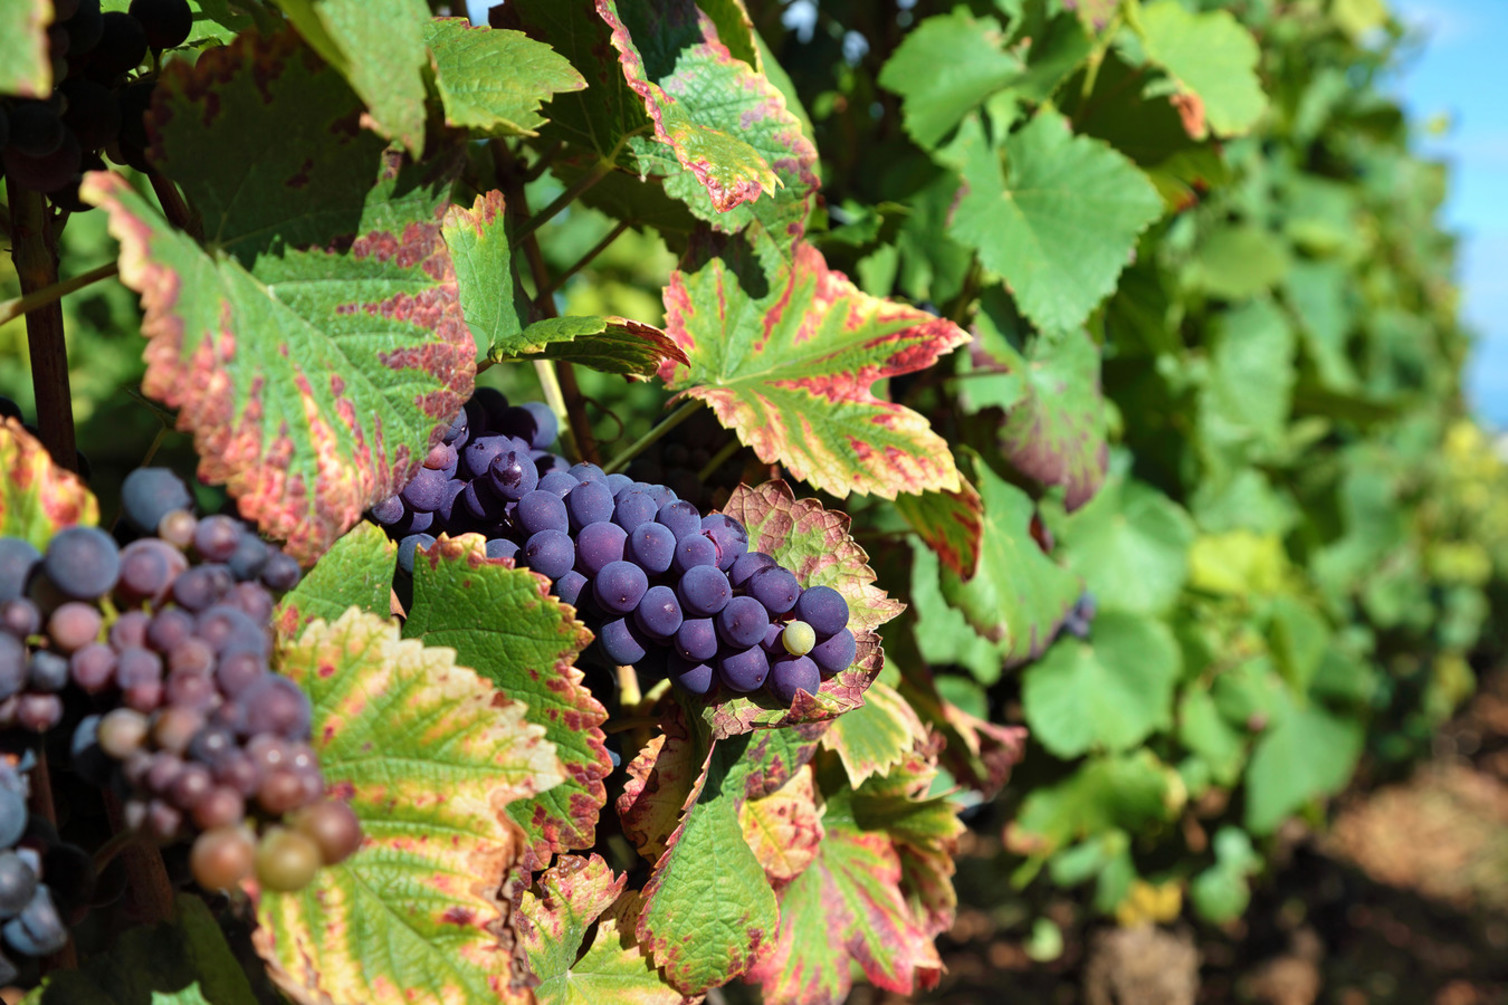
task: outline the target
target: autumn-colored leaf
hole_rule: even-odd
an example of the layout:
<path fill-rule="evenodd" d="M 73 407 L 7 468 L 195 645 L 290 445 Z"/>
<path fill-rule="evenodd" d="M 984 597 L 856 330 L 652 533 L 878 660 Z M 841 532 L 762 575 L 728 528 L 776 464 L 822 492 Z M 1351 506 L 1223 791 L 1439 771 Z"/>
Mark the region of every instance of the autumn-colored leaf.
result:
<path fill-rule="evenodd" d="M 765 796 L 747 801 L 739 808 L 739 821 L 745 838 L 763 867 L 768 880 L 776 886 L 791 881 L 813 862 L 823 835 L 820 811 L 816 804 L 815 782 L 811 766 L 807 765 L 795 774 L 784 786 Z"/>
<path fill-rule="evenodd" d="M 957 781 L 977 791 L 984 799 L 992 799 L 1003 789 L 1013 768 L 1024 756 L 1028 730 L 1021 726 L 993 723 L 970 714 L 939 695 L 929 670 L 925 666 L 906 668 L 898 689 L 918 715 L 930 726 L 941 734 L 945 742 L 940 755 L 941 762 Z"/>
<path fill-rule="evenodd" d="M 886 684 L 876 680 L 865 694 L 865 704 L 840 716 L 823 737 L 823 747 L 837 753 L 852 784 L 856 786 L 877 775 L 883 775 L 903 762 L 916 746 L 927 739 L 927 731 L 917 713 L 901 694 Z"/>
<path fill-rule="evenodd" d="M 510 950 L 507 899 L 499 892 L 526 852 L 524 836 L 503 810 L 556 785 L 564 778 L 560 763 L 542 728 L 527 722 L 522 705 L 509 701 L 473 671 L 455 664 L 455 651 L 400 639 L 396 623 L 352 609 L 331 625 L 317 619 L 279 653 L 280 669 L 304 688 L 313 705 L 313 739 L 328 786 L 349 800 L 361 820 L 366 842 L 351 859 L 321 871 L 313 884 L 296 894 L 261 892 L 255 942 L 280 987 L 300 1003 L 361 1002 L 376 1005 L 515 999 L 522 979 Z"/>
<path fill-rule="evenodd" d="M 227 484 L 242 513 L 305 562 L 316 558 L 375 501 L 398 492 L 473 389 L 475 347 L 460 314 L 452 264 L 439 231 L 449 185 L 384 155 L 382 140 L 356 127 L 363 107 L 338 74 L 323 64 L 289 32 L 269 38 L 249 34 L 191 61 L 171 61 L 164 69 L 152 103 L 153 158 L 183 189 L 202 220 L 208 243 L 203 247 L 162 218 L 152 204 L 117 175 L 95 171 L 86 177 L 80 196 L 107 210 L 111 232 L 120 240 L 121 279 L 143 296 L 147 368 L 142 390 L 178 411 L 178 428 L 193 432 L 203 481 Z"/>
<path fill-rule="evenodd" d="M 487 359 L 496 362 L 518 357 L 532 356 L 575 363 L 605 372 L 622 374 L 632 379 L 648 379 L 665 366 L 686 363 L 685 353 L 665 332 L 651 325 L 616 316 L 567 316 L 538 320 L 511 338 L 493 340 Z"/>
<path fill-rule="evenodd" d="M 52 3 L 48 0 L 8 0 L 0 6 L 0 94 L 44 99 L 50 94 L 53 84 L 47 29 L 54 17 Z"/>
<path fill-rule="evenodd" d="M 639 853 L 652 862 L 664 854 L 670 835 L 678 825 L 686 803 L 706 768 L 707 750 L 691 733 L 682 704 L 668 701 L 659 719 L 661 733 L 653 737 L 628 765 L 623 791 L 615 803 L 623 832 Z"/>
<path fill-rule="evenodd" d="M 607 711 L 583 684 L 583 674 L 573 663 L 592 638 L 573 611 L 551 595 L 548 580 L 505 559 L 487 559 L 481 535 L 466 535 L 455 539 L 443 537 L 415 562 L 413 602 L 403 630 L 405 637 L 455 649 L 457 659 L 497 685 L 508 696 L 527 703 L 527 720 L 542 728 L 562 759 L 567 775 L 565 782 L 535 797 L 526 797 L 510 805 L 507 812 L 529 836 L 524 865 L 533 871 L 543 868 L 552 854 L 593 846 L 597 819 L 606 801 L 605 779 L 612 769 L 601 727 Z"/>
<path fill-rule="evenodd" d="M 983 541 L 983 504 L 977 491 L 961 474 L 958 491 L 937 490 L 916 494 L 899 494 L 895 500 L 897 509 L 924 543 L 936 553 L 939 561 L 965 581 L 972 578 L 977 568 Z"/>
<path fill-rule="evenodd" d="M 793 476 L 840 497 L 856 491 L 894 499 L 897 494 L 960 489 L 959 475 L 947 444 L 918 413 L 872 394 L 875 381 L 923 369 L 970 337 L 949 320 L 862 293 L 841 273 L 831 270 L 815 247 L 798 243 L 788 260 L 778 254 L 771 238 L 753 227 L 738 239 L 699 237 L 664 291 L 668 331 L 691 361 L 689 366 L 665 365 L 660 374 L 672 389 L 708 402 L 720 419 L 767 464 L 783 464 Z"/>
<path fill-rule="evenodd" d="M 0 419 L 0 536 L 23 538 L 39 550 L 44 550 L 58 530 L 75 525 L 95 526 L 100 520 L 97 500 L 76 474 L 56 465 L 43 445 L 14 418 Z"/>

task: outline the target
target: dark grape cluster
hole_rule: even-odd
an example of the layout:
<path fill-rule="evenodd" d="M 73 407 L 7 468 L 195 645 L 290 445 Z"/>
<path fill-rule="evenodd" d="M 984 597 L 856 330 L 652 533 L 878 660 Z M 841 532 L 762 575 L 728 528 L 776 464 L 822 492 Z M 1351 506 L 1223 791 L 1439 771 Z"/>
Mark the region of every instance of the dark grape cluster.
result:
<path fill-rule="evenodd" d="M 737 694 L 767 690 L 785 704 L 801 689 L 814 694 L 822 679 L 851 666 L 857 652 L 846 600 L 830 586 L 803 589 L 795 575 L 766 554 L 749 551 L 746 528 L 726 514 L 707 514 L 666 486 L 647 483 L 585 463 L 573 465 L 548 449 L 558 433 L 556 417 L 540 402 L 513 406 L 495 390 L 482 389 L 471 399 L 404 491 L 374 506 L 370 515 L 397 540 L 400 571 L 411 576 L 416 553 L 434 542 L 438 534 L 482 533 L 489 557 L 507 558 L 548 577 L 559 599 L 574 606 L 596 636 L 601 655 L 610 663 L 667 673 L 675 684 L 694 694 L 708 694 L 718 685 Z"/>
<path fill-rule="evenodd" d="M 127 826 L 164 844 L 191 839 L 190 863 L 195 880 L 208 889 L 227 889 L 253 873 L 266 889 L 291 890 L 306 886 L 320 867 L 348 857 L 362 840 L 356 817 L 344 802 L 324 800 L 324 780 L 309 741 L 312 709 L 300 687 L 271 669 L 274 594 L 292 588 L 302 575 L 298 563 L 229 515 L 195 516 L 187 486 L 168 469 L 142 468 L 129 474 L 122 487 L 124 545 L 100 528 L 74 526 L 55 533 L 43 552 L 20 538 L 0 538 L 0 729 L 45 733 L 61 725 L 70 731 L 72 765 L 81 776 L 121 795 Z"/>
<path fill-rule="evenodd" d="M 47 100 L 7 99 L 0 101 L 0 168 L 20 187 L 48 194 L 55 207 L 72 212 L 90 208 L 78 199 L 77 190 L 83 171 L 103 169 L 102 151 L 114 162 L 145 170 L 148 140 L 144 120 L 156 78 L 140 71 L 149 54 L 184 44 L 192 27 L 192 10 L 187 0 L 132 0 L 127 11 L 102 12 L 100 0 L 61 0 L 55 4 L 56 21 L 47 32 L 56 86 Z"/>

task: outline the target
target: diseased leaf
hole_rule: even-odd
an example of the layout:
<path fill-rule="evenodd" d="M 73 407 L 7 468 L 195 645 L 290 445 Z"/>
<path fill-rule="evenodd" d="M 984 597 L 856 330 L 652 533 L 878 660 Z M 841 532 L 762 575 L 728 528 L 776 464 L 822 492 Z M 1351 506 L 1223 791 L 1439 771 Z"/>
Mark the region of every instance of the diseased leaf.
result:
<path fill-rule="evenodd" d="M 1133 24 L 1138 27 L 1147 57 L 1167 70 L 1185 95 L 1195 98 L 1203 110 L 1196 127 L 1188 131 L 1197 138 L 1205 137 L 1204 122 L 1213 133 L 1226 136 L 1247 132 L 1265 110 L 1266 100 L 1256 73 L 1260 53 L 1256 41 L 1228 10 L 1190 11 L 1177 0 L 1160 0 L 1143 8 Z"/>
<path fill-rule="evenodd" d="M 961 6 L 949 14 L 928 17 L 906 34 L 879 74 L 878 84 L 901 95 L 904 130 L 924 149 L 934 150 L 962 119 L 992 94 L 1006 87 L 1025 68 L 1020 58 L 1005 49 L 1006 35 L 993 17 L 973 17 Z"/>
<path fill-rule="evenodd" d="M 623 792 L 615 803 L 624 835 L 644 858 L 654 861 L 662 856 L 692 793 L 700 781 L 706 758 L 704 746 L 694 737 L 681 704 L 669 701 L 658 719 L 662 733 L 653 737 L 629 764 Z"/>
<path fill-rule="evenodd" d="M 154 1005 L 253 1005 L 257 1001 L 245 973 L 227 943 L 218 923 L 201 898 L 181 893 L 174 899 L 172 920 L 148 926 L 132 927 L 120 933 L 107 952 L 85 957 L 79 970 L 55 970 L 21 1001 L 26 1005 L 135 1005 L 149 1001 Z"/>
<path fill-rule="evenodd" d="M 511 252 L 504 220 L 504 195 L 496 189 L 477 196 L 471 209 L 452 204 L 446 212 L 441 232 L 453 260 L 457 281 L 459 305 L 476 346 L 492 345 L 519 335 L 526 323 L 528 304 L 515 300 L 516 290 L 510 266 Z"/>
<path fill-rule="evenodd" d="M 666 333 L 654 326 L 615 316 L 568 316 L 538 320 L 513 337 L 494 340 L 487 358 L 495 362 L 517 357 L 532 356 L 575 363 L 605 372 L 622 374 L 631 378 L 648 379 L 665 366 L 684 365 L 688 362 L 684 352 Z"/>
<path fill-rule="evenodd" d="M 47 28 L 53 21 L 53 5 L 51 0 L 5 0 L 0 6 L 0 94 L 43 99 L 50 95 L 53 85 Z"/>
<path fill-rule="evenodd" d="M 1012 768 L 1023 758 L 1027 736 L 1026 728 L 1017 725 L 1001 725 L 978 718 L 941 696 L 930 673 L 922 668 L 908 668 L 900 683 L 900 692 L 921 718 L 941 734 L 945 742 L 939 759 L 957 781 L 974 789 L 985 799 L 993 799 L 1008 781 Z"/>
<path fill-rule="evenodd" d="M 806 869 L 815 858 L 823 835 L 820 812 L 816 804 L 815 782 L 811 766 L 807 765 L 795 774 L 784 786 L 760 798 L 748 800 L 739 807 L 738 815 L 743 834 L 761 864 L 770 883 L 776 886 L 790 881 Z"/>
<path fill-rule="evenodd" d="M 385 616 L 391 609 L 392 582 L 396 563 L 396 544 L 375 524 L 363 521 L 339 539 L 331 549 L 281 601 L 274 616 L 274 622 L 282 637 L 293 638 L 307 622 L 316 618 L 332 622 L 353 606 L 364 612 Z"/>
<path fill-rule="evenodd" d="M 352 610 L 331 625 L 316 620 L 280 652 L 281 670 L 302 686 L 313 704 L 313 740 L 329 789 L 348 798 L 362 823 L 366 842 L 350 860 L 322 870 L 310 886 L 296 894 L 261 892 L 254 942 L 278 985 L 298 1002 L 429 1003 L 516 999 L 521 985 L 507 938 L 508 900 L 502 889 L 526 852 L 523 835 L 502 810 L 562 782 L 562 767 L 542 728 L 526 721 L 524 706 L 507 700 L 477 673 L 455 664 L 455 652 L 403 639 L 390 621 Z"/>
<path fill-rule="evenodd" d="M 873 776 L 886 774 L 905 760 L 916 746 L 926 740 L 927 732 L 916 712 L 899 693 L 884 683 L 877 681 L 866 691 L 864 704 L 837 718 L 823 738 L 823 748 L 836 752 L 842 762 L 851 784 L 858 786 Z"/>
<path fill-rule="evenodd" d="M 431 14 L 423 0 L 273 0 L 285 13 L 308 44 L 329 64 L 336 68 L 370 110 L 370 124 L 382 135 L 401 144 L 417 158 L 424 151 L 425 93 L 424 73 L 430 59 L 423 32 Z"/>
<path fill-rule="evenodd" d="M 154 97 L 152 158 L 182 186 L 202 220 L 209 244 L 203 248 L 169 223 L 117 174 L 90 173 L 81 196 L 108 211 L 111 233 L 120 240 L 121 279 L 143 296 L 147 342 L 144 392 L 178 410 L 178 428 L 193 431 L 204 482 L 226 482 L 241 511 L 306 563 L 321 554 L 369 505 L 398 491 L 472 391 L 475 349 L 458 307 L 454 273 L 438 227 L 447 189 L 444 179 L 420 177 L 383 154 L 381 140 L 355 129 L 361 105 L 337 75 L 287 33 L 272 38 L 244 35 L 231 46 L 207 50 L 195 64 L 176 60 L 165 67 Z"/>
<path fill-rule="evenodd" d="M 77 475 L 56 465 L 43 445 L 14 418 L 0 419 L 0 536 L 23 538 L 42 552 L 58 530 L 75 525 L 94 526 L 99 523 L 99 503 Z"/>
<path fill-rule="evenodd" d="M 507 812 L 529 837 L 522 864 L 531 871 L 543 868 L 553 853 L 592 847 L 598 816 L 607 799 L 604 780 L 612 769 L 601 727 L 608 713 L 583 683 L 583 674 L 573 663 L 592 637 L 571 608 L 551 596 L 549 582 L 537 573 L 513 567 L 510 559 L 487 559 L 481 535 L 467 535 L 454 539 L 443 537 L 415 562 L 413 603 L 403 630 L 405 637 L 455 649 L 457 659 L 497 685 L 505 694 L 527 704 L 526 719 L 540 728 L 558 753 L 566 771 L 566 781 L 537 796 L 527 796 L 509 805 Z"/>
<path fill-rule="evenodd" d="M 1008 661 L 1015 664 L 1038 656 L 1050 642 L 1061 622 L 1082 591 L 1077 577 L 1048 558 L 1029 533 L 1034 507 L 1026 493 L 1004 481 L 984 464 L 976 465 L 976 475 L 985 507 L 984 541 L 977 575 L 966 583 L 945 568 L 940 573 L 943 596 L 963 613 L 971 625 L 989 640 L 1010 640 Z"/>
<path fill-rule="evenodd" d="M 861 293 L 843 274 L 829 270 L 819 251 L 807 244 L 797 244 L 790 260 L 779 259 L 768 271 L 770 239 L 751 232 L 754 244 L 740 240 L 700 239 L 664 291 L 668 332 L 687 353 L 690 367 L 666 365 L 660 373 L 672 389 L 703 400 L 767 464 L 783 464 L 793 476 L 842 498 L 851 492 L 872 493 L 887 498 L 934 489 L 960 491 L 959 475 L 947 445 L 921 415 L 872 394 L 874 381 L 923 369 L 969 337 L 951 321 Z"/>
<path fill-rule="evenodd" d="M 424 39 L 435 59 L 436 82 L 445 110 L 446 123 L 490 136 L 535 135 L 545 120 L 538 109 L 555 94 L 585 89 L 586 81 L 563 56 L 520 32 L 470 26 L 466 18 L 433 18 L 424 24 Z"/>
<path fill-rule="evenodd" d="M 976 571 L 983 540 L 983 503 L 977 491 L 969 481 L 960 474 L 958 491 L 930 491 L 919 494 L 898 494 L 895 500 L 896 507 L 921 540 L 934 552 L 941 563 L 965 581 L 972 578 Z"/>
<path fill-rule="evenodd" d="M 853 666 L 823 681 L 816 696 L 800 694 L 788 707 L 764 692 L 753 695 L 716 695 L 712 702 L 702 704 L 702 713 L 718 739 L 757 728 L 825 721 L 862 704 L 865 690 L 884 664 L 877 628 L 905 608 L 874 585 L 874 573 L 862 548 L 849 536 L 850 517 L 841 511 L 827 510 L 815 499 L 796 500 L 784 481 L 772 481 L 753 489 L 740 485 L 723 510 L 744 524 L 749 534 L 749 549 L 767 553 L 793 572 L 803 587 L 828 585 L 842 593 L 850 606 L 849 627 L 856 636 L 857 654 Z"/>
<path fill-rule="evenodd" d="M 564 855 L 538 879 L 539 895 L 527 890 L 522 897 L 517 918 L 521 942 L 529 957 L 531 970 L 539 982 L 532 991 L 539 1005 L 564 1005 L 568 1003 L 621 1002 L 627 1005 L 677 1005 L 682 996 L 665 985 L 634 940 L 632 930 L 637 910 L 625 920 L 619 910 L 608 911 L 621 896 L 627 875 L 614 876 L 608 864 L 595 854 L 588 858 Z M 588 945 L 586 936 L 596 928 Z"/>
<path fill-rule="evenodd" d="M 1033 736 L 1055 755 L 1066 760 L 1096 749 L 1119 751 L 1134 748 L 1156 730 L 1172 726 L 1172 692 L 1181 667 L 1177 642 L 1162 622 L 1119 611 L 1103 611 L 1095 619 L 1089 641 L 1063 637 L 1024 673 L 1022 683 L 1023 707 Z"/>
<path fill-rule="evenodd" d="M 1129 160 L 1102 142 L 1073 134 L 1064 116 L 1044 109 L 1022 130 L 1006 137 L 998 153 L 975 117 L 961 125 L 955 148 L 961 162 L 964 183 L 957 196 L 948 227 L 949 236 L 977 251 L 985 267 L 1003 276 L 1023 314 L 1045 332 L 1080 328 L 1092 310 L 1114 289 L 1117 276 L 1128 263 L 1138 235 L 1162 214 L 1162 202 L 1155 188 Z"/>

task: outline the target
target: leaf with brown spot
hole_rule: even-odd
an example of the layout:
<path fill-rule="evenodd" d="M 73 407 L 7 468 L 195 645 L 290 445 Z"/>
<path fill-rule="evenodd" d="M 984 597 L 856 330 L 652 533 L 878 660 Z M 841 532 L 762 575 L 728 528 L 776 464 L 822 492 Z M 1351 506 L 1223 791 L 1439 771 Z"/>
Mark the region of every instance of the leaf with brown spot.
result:
<path fill-rule="evenodd" d="M 916 712 L 898 692 L 886 684 L 876 681 L 866 693 L 864 705 L 838 718 L 823 738 L 823 747 L 838 754 L 852 785 L 859 785 L 874 776 L 885 774 L 900 764 L 918 744 L 927 741 L 927 731 Z"/>
<path fill-rule="evenodd" d="M 542 728 L 556 748 L 567 773 L 567 781 L 540 795 L 511 804 L 507 811 L 529 836 L 524 865 L 531 870 L 543 869 L 552 854 L 593 846 L 598 817 L 607 800 L 604 780 L 612 769 L 602 728 L 607 711 L 583 684 L 583 674 L 573 664 L 592 636 L 575 617 L 575 611 L 551 595 L 548 580 L 505 559 L 487 559 L 481 535 L 466 535 L 455 539 L 443 537 L 415 562 L 413 600 L 403 635 L 456 649 L 458 659 L 495 683 L 507 695 L 528 704 L 527 719 Z"/>
<path fill-rule="evenodd" d="M 754 851 L 771 883 L 777 887 L 794 879 L 814 861 L 823 835 L 821 813 L 816 804 L 814 774 L 808 763 L 780 788 L 765 796 L 745 802 L 739 809 L 739 819 L 745 839 Z"/>
<path fill-rule="evenodd" d="M 961 474 L 958 491 L 930 491 L 919 494 L 899 494 L 895 500 L 896 507 L 922 541 L 936 553 L 940 562 L 965 580 L 972 578 L 976 571 L 983 542 L 983 503 L 977 491 Z"/>
<path fill-rule="evenodd" d="M 76 474 L 56 465 L 44 446 L 15 419 L 0 419 L 0 536 L 22 538 L 42 551 L 58 530 L 75 525 L 95 526 L 99 521 L 98 502 Z"/>
<path fill-rule="evenodd" d="M 997 724 L 980 719 L 949 702 L 938 693 L 930 671 L 924 666 L 906 668 L 898 689 L 919 716 L 942 735 L 945 742 L 940 755 L 941 762 L 959 783 L 968 785 L 986 799 L 992 799 L 1003 789 L 1013 768 L 1024 756 L 1028 732 L 1024 726 Z"/>
<path fill-rule="evenodd" d="M 525 850 L 524 836 L 505 812 L 510 805 L 560 784 L 564 773 L 544 730 L 527 722 L 523 705 L 506 700 L 476 672 L 456 664 L 454 651 L 400 639 L 397 626 L 382 617 L 352 610 L 331 625 L 317 620 L 278 652 L 281 670 L 303 687 L 313 705 L 313 741 L 330 791 L 347 796 L 362 822 L 365 843 L 350 860 L 322 870 L 312 885 L 295 894 L 260 892 L 254 941 L 279 986 L 299 1003 L 353 1002 L 414 1005 L 521 999 L 523 974 L 515 970 L 506 898 L 499 892 L 519 867 Z"/>
<path fill-rule="evenodd" d="M 662 733 L 652 738 L 627 766 L 624 788 L 615 805 L 624 835 L 642 856 L 652 861 L 660 857 L 705 766 L 706 755 L 691 734 L 682 705 L 677 702 L 666 702 L 660 718 Z"/>
<path fill-rule="evenodd" d="M 280 602 L 274 616 L 275 627 L 283 638 L 294 638 L 304 625 L 316 618 L 332 622 L 353 606 L 365 612 L 384 615 L 390 612 L 391 587 L 396 563 L 396 544 L 375 524 L 363 521 L 344 535 Z"/>
<path fill-rule="evenodd" d="M 382 140 L 357 128 L 363 105 L 340 77 L 288 32 L 271 38 L 243 34 L 230 46 L 209 49 L 194 63 L 174 60 L 163 71 L 149 116 L 153 160 L 180 185 L 203 224 L 204 246 L 168 224 L 150 203 L 115 173 L 91 172 L 80 190 L 84 199 L 107 210 L 111 233 L 120 240 L 120 278 L 143 297 L 147 368 L 142 390 L 178 411 L 178 429 L 193 432 L 203 481 L 226 484 L 243 514 L 306 563 L 317 557 L 373 503 L 399 491 L 471 393 L 476 349 L 461 314 L 452 262 L 440 233 L 451 157 L 421 170 L 384 153 Z"/>

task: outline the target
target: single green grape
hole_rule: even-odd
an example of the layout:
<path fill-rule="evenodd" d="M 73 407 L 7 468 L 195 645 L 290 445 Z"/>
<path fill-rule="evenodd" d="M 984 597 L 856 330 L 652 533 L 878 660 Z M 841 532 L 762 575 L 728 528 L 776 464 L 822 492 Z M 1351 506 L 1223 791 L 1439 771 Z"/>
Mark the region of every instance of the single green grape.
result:
<path fill-rule="evenodd" d="M 782 640 L 785 648 L 790 654 L 798 656 L 806 655 L 815 647 L 816 637 L 814 629 L 804 621 L 794 620 L 787 625 L 782 634 Z"/>

